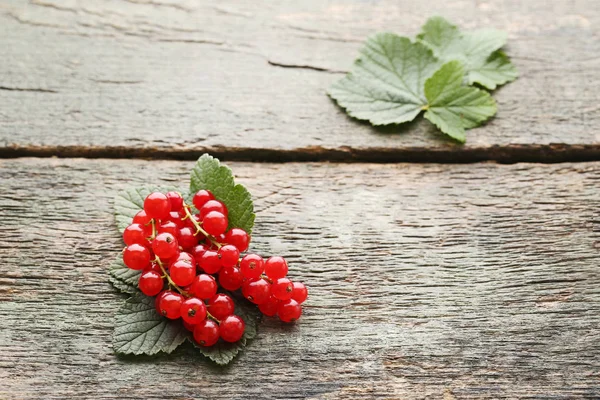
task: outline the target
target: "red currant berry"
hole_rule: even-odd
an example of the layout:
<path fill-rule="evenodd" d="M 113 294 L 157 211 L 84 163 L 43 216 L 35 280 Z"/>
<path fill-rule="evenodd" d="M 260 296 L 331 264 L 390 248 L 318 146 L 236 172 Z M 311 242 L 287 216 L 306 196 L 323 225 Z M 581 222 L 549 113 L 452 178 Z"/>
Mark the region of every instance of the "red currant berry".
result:
<path fill-rule="evenodd" d="M 212 211 L 206 214 L 202 220 L 202 225 L 205 231 L 209 234 L 213 236 L 217 236 L 221 234 L 225 233 L 228 223 L 227 217 L 223 214 L 216 211 Z"/>
<path fill-rule="evenodd" d="M 220 336 L 224 341 L 229 342 L 235 342 L 241 339 L 244 333 L 245 325 L 243 319 L 236 315 L 230 315 L 220 322 L 219 328 Z"/>
<path fill-rule="evenodd" d="M 221 320 L 228 316 L 233 314 L 234 310 L 234 304 L 232 299 L 228 295 L 222 294 L 217 294 L 209 300 L 208 305 L 208 310 L 213 316 L 219 320 Z"/>
<path fill-rule="evenodd" d="M 293 285 L 291 281 L 287 278 L 279 278 L 272 283 L 271 290 L 272 295 L 278 299 L 283 301 L 291 299 L 293 294 Z"/>
<path fill-rule="evenodd" d="M 184 260 L 180 260 L 171 265 L 169 270 L 169 274 L 172 280 L 176 285 L 181 286 L 185 286 L 190 285 L 193 281 L 196 275 L 196 270 L 195 266 L 188 262 Z"/>
<path fill-rule="evenodd" d="M 123 233 L 123 239 L 126 245 L 137 244 L 148 245 L 148 237 L 151 233 L 151 227 L 149 231 L 144 225 L 133 223 L 126 228 Z"/>
<path fill-rule="evenodd" d="M 217 291 L 217 284 L 214 278 L 210 275 L 202 274 L 195 277 L 193 281 L 188 290 L 191 294 L 198 298 L 203 299 L 209 299 L 215 296 Z"/>
<path fill-rule="evenodd" d="M 151 264 L 143 269 L 143 273 L 149 271 L 155 271 L 161 273 L 162 273 L 162 271 L 157 263 L 152 262 Z"/>
<path fill-rule="evenodd" d="M 268 300 L 271 295 L 271 285 L 266 280 L 262 279 L 258 279 L 254 280 L 249 280 L 244 283 L 242 287 L 242 292 L 243 296 L 253 303 L 258 305 L 264 303 Z"/>
<path fill-rule="evenodd" d="M 204 204 L 200 210 L 199 208 L 199 214 L 198 214 L 201 219 L 204 219 L 205 216 L 212 211 L 216 211 L 226 216 L 228 215 L 228 210 L 224 203 L 220 201 L 216 200 L 210 200 Z"/>
<path fill-rule="evenodd" d="M 286 276 L 288 272 L 288 267 L 287 263 L 283 257 L 276 256 L 268 258 L 265 263 L 264 272 L 271 280 L 275 280 Z"/>
<path fill-rule="evenodd" d="M 300 304 L 304 302 L 307 299 L 308 295 L 308 291 L 306 287 L 303 283 L 299 282 L 293 282 L 293 286 L 292 299 L 293 299 Z"/>
<path fill-rule="evenodd" d="M 202 255 L 198 261 L 199 266 L 205 273 L 210 274 L 214 274 L 218 272 L 221 268 L 221 264 L 218 255 L 217 251 L 211 250 L 206 250 Z"/>
<path fill-rule="evenodd" d="M 209 319 L 204 319 L 206 320 L 202 321 L 195 326 L 193 333 L 194 338 L 197 343 L 202 346 L 207 347 L 214 345 L 218 340 L 220 335 L 219 331 L 219 327 L 216 322 Z"/>
<path fill-rule="evenodd" d="M 175 211 L 173 211 L 169 214 L 171 215 L 164 221 L 169 221 L 175 223 L 178 229 L 180 229 L 184 227 L 185 226 L 185 222 L 181 219 L 181 217 L 179 213 Z"/>
<path fill-rule="evenodd" d="M 204 243 L 200 243 L 192 248 L 190 251 L 195 260 L 196 260 L 197 264 L 199 264 L 199 261 L 203 254 L 209 249 L 208 245 Z"/>
<path fill-rule="evenodd" d="M 176 239 L 179 235 L 179 229 L 175 223 L 169 220 L 168 220 L 164 222 L 157 228 L 157 234 L 164 233 L 169 233 L 175 237 Z"/>
<path fill-rule="evenodd" d="M 180 312 L 181 316 L 184 321 L 194 325 L 199 323 L 205 319 L 207 314 L 206 306 L 203 301 L 197 298 L 193 297 L 187 299 L 183 301 Z"/>
<path fill-rule="evenodd" d="M 168 233 L 159 233 L 156 237 L 152 243 L 152 248 L 156 256 L 162 259 L 166 260 L 175 257 L 177 254 L 179 245 L 177 240 L 172 234 Z"/>
<path fill-rule="evenodd" d="M 226 243 L 231 244 L 238 248 L 239 251 L 242 252 L 246 251 L 248 249 L 250 238 L 246 231 L 242 229 L 238 228 L 233 228 L 225 234 L 224 241 Z"/>
<path fill-rule="evenodd" d="M 189 331 L 193 332 L 196 326 L 196 325 L 188 323 L 187 321 L 183 320 L 183 324 L 185 328 Z"/>
<path fill-rule="evenodd" d="M 200 210 L 204 205 L 206 203 L 211 200 L 215 199 L 214 195 L 209 191 L 207 190 L 199 190 L 194 196 L 192 201 L 196 209 Z"/>
<path fill-rule="evenodd" d="M 280 302 L 278 299 L 273 296 L 271 296 L 265 303 L 258 305 L 259 310 L 265 315 L 271 317 L 276 315 Z"/>
<path fill-rule="evenodd" d="M 168 217 L 171 210 L 171 205 L 166 195 L 158 192 L 155 192 L 148 195 L 144 201 L 144 210 L 149 217 L 158 220 L 166 219 Z"/>
<path fill-rule="evenodd" d="M 132 223 L 136 223 L 141 225 L 144 226 L 148 226 L 150 223 L 152 218 L 149 217 L 144 210 L 140 210 L 133 218 Z"/>
<path fill-rule="evenodd" d="M 161 292 L 163 288 L 164 284 L 163 280 L 159 272 L 150 270 L 143 272 L 139 279 L 138 284 L 139 288 L 145 295 L 150 296 L 155 296 Z"/>
<path fill-rule="evenodd" d="M 166 294 L 163 294 L 159 302 L 160 314 L 170 319 L 178 319 L 181 315 L 181 304 L 183 303 L 184 299 L 182 295 L 172 291 L 167 291 Z"/>
<path fill-rule="evenodd" d="M 226 290 L 233 291 L 238 289 L 242 286 L 244 278 L 239 269 L 239 268 L 231 266 L 221 268 L 219 275 L 219 284 Z"/>
<path fill-rule="evenodd" d="M 159 293 L 155 298 L 155 307 L 158 314 L 162 315 L 160 308 L 160 302 L 164 296 L 172 292 L 167 290 Z"/>
<path fill-rule="evenodd" d="M 181 247 L 185 250 L 190 249 L 195 246 L 196 246 L 198 242 L 198 238 L 194 234 L 195 229 L 188 227 L 184 227 L 179 230 L 178 242 Z"/>
<path fill-rule="evenodd" d="M 196 265 L 195 259 L 194 258 L 190 253 L 186 252 L 180 252 L 178 256 L 176 261 L 185 261 L 191 264 L 195 267 Z"/>
<path fill-rule="evenodd" d="M 240 269 L 245 278 L 252 280 L 260 277 L 264 270 L 264 263 L 263 258 L 256 254 L 246 254 L 240 262 Z"/>
<path fill-rule="evenodd" d="M 218 251 L 218 255 L 220 259 L 221 265 L 224 267 L 231 267 L 236 266 L 239 260 L 239 255 L 240 255 L 239 251 L 235 246 L 231 245 L 223 245 Z"/>
<path fill-rule="evenodd" d="M 292 299 L 284 301 L 279 304 L 278 311 L 278 315 L 282 322 L 292 322 L 300 318 L 302 311 L 302 309 L 299 303 Z"/>
<path fill-rule="evenodd" d="M 166 194 L 171 206 L 171 211 L 180 211 L 183 205 L 183 199 L 181 195 L 179 193 L 171 191 Z"/>
<path fill-rule="evenodd" d="M 126 266 L 132 269 L 137 270 L 141 270 L 145 268 L 150 265 L 150 261 L 151 257 L 149 250 L 145 247 L 139 244 L 133 244 L 127 247 L 126 247 L 123 253 L 123 260 Z"/>

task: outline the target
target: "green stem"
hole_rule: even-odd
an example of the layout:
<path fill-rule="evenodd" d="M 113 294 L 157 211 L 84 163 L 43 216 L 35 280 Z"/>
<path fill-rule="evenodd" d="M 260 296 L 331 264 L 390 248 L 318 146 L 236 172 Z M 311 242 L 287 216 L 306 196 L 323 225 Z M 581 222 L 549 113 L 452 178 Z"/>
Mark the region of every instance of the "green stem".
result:
<path fill-rule="evenodd" d="M 215 238 L 208 234 L 198 223 L 195 219 L 190 212 L 189 206 L 186 204 L 184 204 L 184 209 L 186 213 L 186 219 L 190 219 L 192 223 L 196 229 L 196 231 L 195 236 L 196 234 L 201 233 L 209 239 L 213 245 L 215 245 L 219 250 L 222 246 L 222 244 L 218 242 Z"/>

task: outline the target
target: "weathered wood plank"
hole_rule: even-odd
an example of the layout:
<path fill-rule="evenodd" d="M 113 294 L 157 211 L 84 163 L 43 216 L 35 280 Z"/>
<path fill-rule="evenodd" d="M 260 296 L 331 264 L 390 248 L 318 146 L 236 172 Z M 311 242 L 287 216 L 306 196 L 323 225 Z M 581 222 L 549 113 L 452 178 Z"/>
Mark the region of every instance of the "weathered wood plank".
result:
<path fill-rule="evenodd" d="M 0 5 L 0 152 L 5 155 L 111 155 L 196 157 L 198 151 L 208 150 L 239 159 L 317 159 L 408 160 L 440 157 L 444 160 L 516 159 L 600 159 L 600 106 L 599 42 L 600 10 L 594 0 L 566 1 L 434 1 L 384 0 L 373 2 L 351 0 L 262 2 L 222 1 L 218 5 L 183 2 L 132 0 L 119 2 L 104 0 L 68 1 L 46 0 L 9 0 Z M 412 36 L 429 16 L 442 14 L 465 28 L 493 27 L 509 31 L 509 52 L 523 77 L 493 94 L 500 106 L 497 117 L 487 125 L 469 133 L 467 146 L 460 146 L 441 138 L 427 122 L 383 131 L 351 120 L 327 98 L 324 90 L 350 66 L 362 41 L 371 33 L 385 29 Z"/>
<path fill-rule="evenodd" d="M 191 162 L 101 160 L 17 159 L 0 161 L 0 255 L 0 399 L 118 398 L 123 399 L 312 398 L 316 399 L 395 398 L 596 398 L 600 396 L 600 297 L 598 207 L 600 203 L 600 163 L 545 165 L 478 165 L 232 164 L 240 182 L 246 184 L 256 198 L 258 217 L 253 247 L 260 252 L 284 254 L 291 262 L 291 275 L 309 283 L 311 294 L 302 322 L 292 327 L 266 320 L 251 347 L 230 368 L 220 369 L 192 356 L 190 348 L 156 359 L 114 357 L 110 344 L 113 314 L 123 299 L 107 282 L 107 267 L 121 245 L 114 226 L 110 203 L 117 190 L 147 182 L 172 184 L 186 181 Z"/>

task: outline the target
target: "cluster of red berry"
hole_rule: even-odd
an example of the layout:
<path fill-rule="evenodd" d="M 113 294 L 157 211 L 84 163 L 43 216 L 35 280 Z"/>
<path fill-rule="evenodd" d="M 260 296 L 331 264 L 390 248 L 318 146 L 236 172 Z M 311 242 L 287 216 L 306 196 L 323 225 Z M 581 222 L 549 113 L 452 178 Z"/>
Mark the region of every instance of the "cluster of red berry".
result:
<path fill-rule="evenodd" d="M 231 291 L 241 289 L 243 296 L 258 306 L 261 312 L 268 316 L 278 316 L 284 323 L 298 320 L 302 312 L 301 304 L 306 300 L 308 293 L 304 284 L 287 279 L 288 266 L 283 257 L 271 257 L 266 260 L 255 254 L 239 255 L 248 249 L 250 238 L 247 232 L 238 228 L 228 230 L 228 208 L 208 190 L 200 190 L 193 196 L 193 205 L 199 212 L 195 215 L 178 192 L 161 193 L 156 191 L 147 196 L 142 210 L 135 215 L 131 224 L 124 230 L 123 239 L 127 246 L 123 252 L 123 260 L 126 266 L 135 270 L 143 270 L 137 285 L 146 296 L 156 296 L 155 304 L 158 312 L 169 319 L 182 318 L 186 328 L 193 332 L 195 340 L 202 346 L 213 346 L 220 338 L 227 342 L 235 342 L 242 338 L 245 327 L 243 319 L 234 314 L 234 302 L 227 294 L 217 293 L 218 287 L 217 281 L 223 289 Z"/>

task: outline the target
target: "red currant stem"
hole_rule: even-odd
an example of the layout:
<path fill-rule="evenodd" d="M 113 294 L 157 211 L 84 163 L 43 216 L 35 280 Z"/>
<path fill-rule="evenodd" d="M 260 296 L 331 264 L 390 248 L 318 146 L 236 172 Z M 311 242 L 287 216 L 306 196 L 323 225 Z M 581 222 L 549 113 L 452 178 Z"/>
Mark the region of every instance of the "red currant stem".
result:
<path fill-rule="evenodd" d="M 152 228 L 152 234 L 151 239 L 154 240 L 156 236 L 156 224 L 155 219 L 153 219 L 151 220 Z"/>
<path fill-rule="evenodd" d="M 163 264 L 159 258 L 160 257 L 155 257 L 155 261 L 160 268 L 163 274 L 163 276 L 167 278 L 169 286 L 176 289 L 180 294 L 187 298 L 193 297 L 190 294 L 181 288 L 176 284 L 173 282 L 163 265 Z M 220 323 L 220 321 L 215 317 L 207 311 L 207 317 L 213 319 L 215 322 Z"/>
<path fill-rule="evenodd" d="M 271 284 L 273 284 L 273 280 L 268 277 L 267 275 L 263 274 L 262 273 L 261 278 L 265 280 Z"/>
<path fill-rule="evenodd" d="M 214 245 L 219 249 L 222 247 L 222 244 L 217 241 L 202 228 L 198 223 L 192 216 L 189 210 L 189 206 L 185 204 L 184 203 L 184 208 L 186 213 L 186 217 L 184 218 L 189 218 L 196 229 L 196 231 L 195 236 L 199 233 L 201 233 L 208 238 L 212 243 Z"/>

